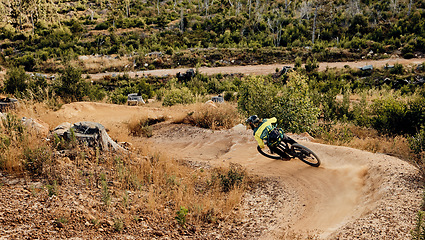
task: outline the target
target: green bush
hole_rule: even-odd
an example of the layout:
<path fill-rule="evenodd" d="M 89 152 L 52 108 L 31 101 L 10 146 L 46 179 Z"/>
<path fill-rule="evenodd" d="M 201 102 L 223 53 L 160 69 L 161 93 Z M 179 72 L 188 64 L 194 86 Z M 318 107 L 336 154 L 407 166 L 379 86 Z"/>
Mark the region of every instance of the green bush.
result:
<path fill-rule="evenodd" d="M 110 97 L 111 102 L 115 104 L 124 104 L 126 103 L 128 98 L 127 96 L 120 93 L 116 94 L 117 93 L 112 93 Z"/>
<path fill-rule="evenodd" d="M 272 116 L 273 112 L 274 102 L 276 101 L 275 96 L 278 94 L 279 90 L 278 88 L 260 76 L 249 76 L 248 78 L 243 80 L 239 89 L 238 97 L 238 108 L 244 115 L 248 116 L 253 115 L 257 115 L 261 118 L 267 118 Z"/>
<path fill-rule="evenodd" d="M 175 220 L 176 219 L 179 225 L 180 224 L 184 229 L 186 226 L 185 227 L 186 223 L 186 217 L 188 213 L 188 209 L 183 206 L 181 206 L 179 211 L 176 212 Z"/>
<path fill-rule="evenodd" d="M 308 132 L 312 130 L 313 125 L 317 122 L 320 111 L 313 103 L 310 97 L 310 92 L 306 77 L 300 75 L 296 72 L 289 73 L 288 83 L 284 88 L 281 96 L 277 96 L 277 103 L 274 107 L 275 115 L 278 119 L 279 126 L 286 131 L 295 132 Z"/>
<path fill-rule="evenodd" d="M 244 170 L 240 167 L 236 165 L 231 165 L 229 171 L 225 174 L 219 174 L 220 184 L 223 192 L 228 192 L 232 190 L 233 188 L 242 184 L 245 174 Z"/>
<path fill-rule="evenodd" d="M 388 96 L 388 97 L 380 99 L 374 101 L 371 107 L 371 121 L 372 127 L 381 132 L 388 134 L 392 134 L 405 133 L 407 129 L 409 123 L 406 123 L 405 117 L 408 110 L 408 105 L 402 101 L 394 98 L 394 96 Z"/>
<path fill-rule="evenodd" d="M 78 69 L 71 66 L 67 66 L 60 76 L 56 86 L 56 93 L 64 99 L 70 101 L 81 101 L 84 96 L 86 95 L 83 81 L 81 77 L 81 71 Z"/>
<path fill-rule="evenodd" d="M 166 90 L 166 91 L 164 95 L 163 105 L 166 106 L 172 106 L 178 104 L 185 104 L 194 103 L 195 99 L 189 88 L 185 87 L 181 88 L 173 88 L 169 90 Z"/>
<path fill-rule="evenodd" d="M 314 123 L 316 123 L 320 111 L 313 103 L 310 97 L 310 92 L 306 77 L 302 76 L 296 72 L 290 72 L 288 75 L 288 81 L 286 85 L 280 88 L 275 86 L 261 77 L 251 77 L 242 83 L 239 92 L 238 109 L 247 116 L 256 114 L 261 118 L 277 117 L 279 126 L 286 131 L 299 132 L 311 131 Z"/>
<path fill-rule="evenodd" d="M 6 80 L 4 84 L 4 92 L 17 95 L 20 96 L 27 88 L 28 75 L 25 72 L 24 68 L 22 67 L 13 67 L 7 71 L 7 75 Z"/>
<path fill-rule="evenodd" d="M 409 145 L 412 150 L 415 154 L 418 154 L 425 151 L 425 127 L 422 127 L 419 131 L 418 133 L 417 133 L 409 139 Z"/>

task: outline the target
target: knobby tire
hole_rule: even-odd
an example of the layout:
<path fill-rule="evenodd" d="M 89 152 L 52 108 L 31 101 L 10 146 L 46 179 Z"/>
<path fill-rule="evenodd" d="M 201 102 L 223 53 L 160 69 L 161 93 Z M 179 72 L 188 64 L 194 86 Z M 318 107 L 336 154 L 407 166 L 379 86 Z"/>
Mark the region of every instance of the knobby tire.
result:
<path fill-rule="evenodd" d="M 270 153 L 265 152 L 269 150 L 269 148 L 265 148 L 263 149 L 259 146 L 257 146 L 257 149 L 259 153 L 266 157 L 273 159 L 281 159 L 282 157 L 276 153 L 274 153 L 273 155 Z"/>
<path fill-rule="evenodd" d="M 297 143 L 296 143 L 291 146 L 292 153 L 293 152 L 296 156 L 298 158 L 305 163 L 311 166 L 315 167 L 319 167 L 321 163 L 321 162 L 317 155 L 312 151 L 306 147 Z"/>

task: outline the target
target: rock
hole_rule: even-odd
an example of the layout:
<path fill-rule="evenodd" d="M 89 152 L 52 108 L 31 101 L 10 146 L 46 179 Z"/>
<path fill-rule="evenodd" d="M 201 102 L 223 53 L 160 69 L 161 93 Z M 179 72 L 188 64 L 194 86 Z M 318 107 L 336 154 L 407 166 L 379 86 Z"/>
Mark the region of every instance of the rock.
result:
<path fill-rule="evenodd" d="M 4 98 L 1 98 L 0 101 L 0 112 L 6 112 L 12 109 L 16 109 L 16 107 L 18 104 L 18 100 L 13 98 L 9 98 L 8 97 Z"/>
<path fill-rule="evenodd" d="M 30 118 L 23 117 L 21 120 L 24 126 L 28 129 L 32 130 L 36 133 L 40 135 L 47 136 L 49 131 L 49 125 L 43 121 Z"/>
<path fill-rule="evenodd" d="M 214 108 L 217 108 L 216 104 L 211 100 L 207 100 L 209 101 L 205 102 L 206 105 Z"/>
<path fill-rule="evenodd" d="M 71 127 L 70 123 L 64 123 L 58 126 L 52 131 L 52 135 L 56 135 L 63 138 L 67 140 L 71 139 L 72 135 L 81 143 L 86 145 L 89 147 L 98 147 L 102 150 L 122 150 L 126 151 L 125 149 L 111 139 L 107 133 L 105 127 L 99 123 L 82 121 L 82 122 L 74 123 Z"/>

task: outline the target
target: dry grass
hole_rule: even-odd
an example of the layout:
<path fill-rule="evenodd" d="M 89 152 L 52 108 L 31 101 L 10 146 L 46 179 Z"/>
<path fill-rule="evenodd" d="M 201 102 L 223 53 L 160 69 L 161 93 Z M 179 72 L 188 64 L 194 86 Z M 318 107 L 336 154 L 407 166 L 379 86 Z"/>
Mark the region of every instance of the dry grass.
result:
<path fill-rule="evenodd" d="M 137 161 L 137 166 L 131 171 L 135 178 L 142 181 L 142 185 L 148 193 L 144 199 L 140 199 L 150 212 L 156 212 L 161 211 L 165 208 L 170 208 L 177 212 L 182 206 L 190 210 L 188 217 L 192 223 L 202 221 L 206 221 L 210 222 L 229 215 L 234 208 L 239 205 L 244 191 L 245 181 L 247 181 L 248 177 L 239 184 L 232 186 L 228 192 L 224 192 L 222 188 L 222 184 L 220 176 L 225 175 L 231 169 L 221 169 L 209 170 L 200 168 L 195 169 L 168 156 L 153 152 L 147 148 L 136 155 L 145 155 L 146 157 Z M 243 172 L 242 168 L 236 171 Z M 146 153 L 142 152 L 149 151 Z"/>
<path fill-rule="evenodd" d="M 183 119 L 176 119 L 175 122 L 178 123 L 182 122 L 191 124 L 198 127 L 207 128 L 215 130 L 222 129 L 229 129 L 241 122 L 241 115 L 238 113 L 235 105 L 231 103 L 223 103 L 219 104 L 209 103 L 199 103 L 194 106 L 195 110 L 186 115 Z"/>
<path fill-rule="evenodd" d="M 29 129 L 25 127 L 17 116 L 12 113 L 8 113 L 1 121 L 0 132 L 0 151 L 1 155 L 0 160 L 0 168 L 10 173 L 13 173 L 18 175 L 22 174 L 24 170 L 24 166 L 25 162 L 23 161 L 25 149 L 32 149 L 41 148 L 47 145 L 43 141 L 39 136 L 38 132 L 34 131 L 33 129 Z"/>
<path fill-rule="evenodd" d="M 398 157 L 406 160 L 410 159 L 412 155 L 408 140 L 405 136 L 397 136 L 393 137 L 380 135 L 377 131 L 373 129 L 360 127 L 349 124 L 336 124 L 331 126 L 328 130 L 322 132 L 316 137 L 316 141 L 327 144 L 351 147 L 358 149 L 376 153 L 382 153 Z"/>
<path fill-rule="evenodd" d="M 72 63 L 81 67 L 81 68 L 89 73 L 97 73 L 102 72 L 106 69 L 111 70 L 115 69 L 120 70 L 131 70 L 133 67 L 133 62 L 132 58 L 127 57 L 123 56 L 122 57 L 115 55 L 109 56 L 80 56 L 78 60 Z"/>
<path fill-rule="evenodd" d="M 130 135 L 138 137 L 142 136 L 145 137 L 151 137 L 153 129 L 152 126 L 153 125 L 166 120 L 167 119 L 163 116 L 152 118 L 151 118 L 147 116 L 143 116 L 137 119 L 132 119 L 128 124 L 128 130 L 130 134 Z"/>

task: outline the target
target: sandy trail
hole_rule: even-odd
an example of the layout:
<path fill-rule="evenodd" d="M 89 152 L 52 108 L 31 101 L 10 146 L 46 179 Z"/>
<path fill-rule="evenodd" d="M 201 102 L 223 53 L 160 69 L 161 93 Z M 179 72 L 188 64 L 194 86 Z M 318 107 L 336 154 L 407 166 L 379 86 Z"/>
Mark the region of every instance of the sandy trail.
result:
<path fill-rule="evenodd" d="M 264 75 L 276 73 L 276 69 L 282 69 L 284 65 L 294 67 L 294 64 L 270 64 L 268 65 L 258 65 L 236 66 L 210 67 L 203 67 L 199 68 L 199 72 L 206 75 L 223 74 L 233 74 L 240 73 L 248 75 Z M 395 57 L 378 60 L 365 60 L 350 62 L 319 62 L 319 71 L 323 71 L 327 68 L 343 68 L 346 64 L 352 68 L 359 68 L 367 65 L 371 65 L 376 68 L 380 68 L 387 65 L 401 64 L 407 66 L 412 66 L 422 64 L 425 60 L 421 58 L 406 59 Z M 169 75 L 174 76 L 179 72 L 184 73 L 190 68 L 177 68 L 175 69 L 163 69 L 140 71 L 135 71 L 125 72 L 128 76 L 133 78 L 137 76 L 162 76 Z M 124 72 L 109 72 L 105 73 L 89 74 L 92 80 L 99 80 L 106 76 L 112 76 L 124 74 Z"/>
<path fill-rule="evenodd" d="M 311 149 L 322 159 L 322 165 L 318 168 L 311 167 L 296 159 L 289 161 L 272 160 L 264 157 L 257 152 L 256 143 L 250 130 L 246 130 L 242 125 L 230 130 L 213 131 L 185 125 L 159 124 L 154 131 L 154 136 L 148 140 L 158 151 L 178 159 L 207 163 L 212 166 L 222 166 L 231 163 L 240 164 L 251 173 L 264 177 L 277 179 L 282 189 L 277 198 L 281 204 L 268 220 L 274 223 L 268 225 L 263 221 L 259 222 L 268 226 L 261 239 L 292 239 L 294 235 L 289 235 L 290 232 L 303 236 L 313 234 L 322 239 L 408 239 L 421 202 L 421 189 L 415 168 L 401 160 L 386 155 L 371 153 L 344 147 L 330 146 L 301 140 L 297 141 Z M 64 121 L 74 122 L 86 120 L 100 122 L 111 130 L 110 134 L 113 139 L 115 134 L 123 134 L 126 124 L 133 118 L 144 115 L 157 116 L 170 114 L 173 110 L 169 108 L 141 107 L 134 107 L 93 103 L 73 103 L 64 106 L 59 111 L 38 117 L 52 125 Z M 257 200 L 256 205 L 266 204 Z M 246 208 L 248 218 L 250 209 Z"/>

